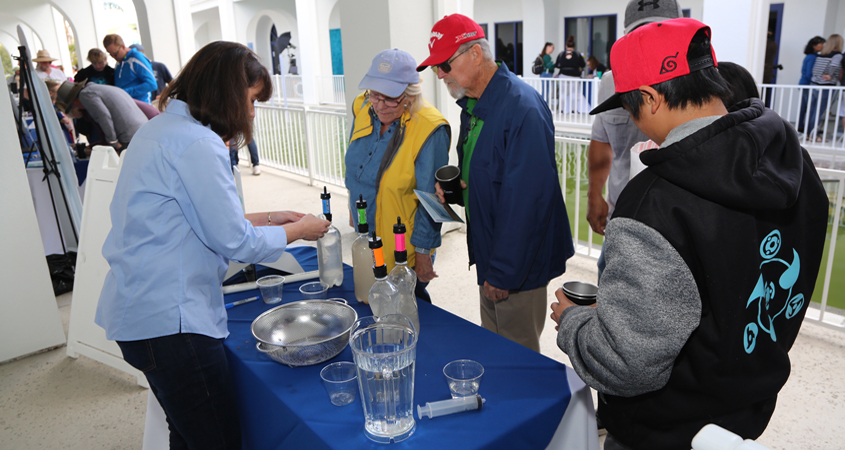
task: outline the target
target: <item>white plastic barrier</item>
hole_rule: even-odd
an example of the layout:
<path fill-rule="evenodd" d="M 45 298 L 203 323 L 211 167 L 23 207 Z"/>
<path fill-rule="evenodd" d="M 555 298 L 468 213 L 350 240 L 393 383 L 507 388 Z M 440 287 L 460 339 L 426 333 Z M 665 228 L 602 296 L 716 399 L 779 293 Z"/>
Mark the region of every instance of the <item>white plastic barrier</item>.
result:
<path fill-rule="evenodd" d="M 102 248 L 106 237 L 111 228 L 109 208 L 119 174 L 122 161 L 111 147 L 97 146 L 92 151 L 86 181 L 85 199 L 83 205 L 79 244 L 67 346 L 67 355 L 74 358 L 83 355 L 135 376 L 139 385 L 149 387 L 144 375 L 124 361 L 120 350 L 115 342 L 106 339 L 105 331 L 94 323 L 94 319 L 98 300 L 109 266 L 102 254 Z"/>

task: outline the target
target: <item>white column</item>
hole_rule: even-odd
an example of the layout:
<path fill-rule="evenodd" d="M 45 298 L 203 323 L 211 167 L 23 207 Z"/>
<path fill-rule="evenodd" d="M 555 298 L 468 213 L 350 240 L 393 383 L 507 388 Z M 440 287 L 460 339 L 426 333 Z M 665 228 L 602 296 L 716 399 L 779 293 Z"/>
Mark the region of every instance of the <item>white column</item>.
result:
<path fill-rule="evenodd" d="M 178 43 L 178 56 L 179 66 L 168 66 L 172 73 L 175 77 L 177 71 L 181 69 L 188 62 L 195 52 L 192 17 L 188 0 L 172 0 L 175 19 L 176 32 Z"/>
<path fill-rule="evenodd" d="M 81 2 L 74 0 L 53 0 L 53 6 L 68 20 L 74 35 L 77 53 L 79 68 L 82 68 L 88 65 L 86 58 L 89 49 L 94 48 L 102 48 L 102 36 L 97 36 L 96 19 L 91 2 Z M 96 4 L 101 8 L 102 2 Z"/>
<path fill-rule="evenodd" d="M 67 76 L 72 76 L 73 72 L 72 67 L 72 61 L 68 45 L 67 36 L 64 24 L 64 18 L 59 11 L 52 7 L 51 8 L 52 17 L 56 35 L 56 43 L 59 53 L 53 56 L 59 60 L 55 63 L 61 64 L 64 68 L 64 74 Z M 78 62 L 81 64 L 84 60 Z"/>
<path fill-rule="evenodd" d="M 304 104 L 318 104 L 317 85 L 318 78 L 324 74 L 320 57 L 320 40 L 319 31 L 325 27 L 318 26 L 317 2 L 313 0 L 296 0 L 296 10 L 298 35 L 297 66 L 302 79 Z M 323 17 L 318 20 L 328 21 L 328 17 Z"/>
<path fill-rule="evenodd" d="M 218 0 L 218 11 L 220 23 L 222 40 L 227 41 L 237 41 L 237 37 L 235 20 L 235 16 L 233 4 L 233 0 Z"/>
<path fill-rule="evenodd" d="M 716 54 L 717 60 L 734 62 L 746 68 L 758 83 L 762 81 L 770 0 L 703 0 L 703 9 L 702 22 L 710 26 L 712 33 L 712 41 Z M 730 15 L 724 12 L 730 10 Z"/>
<path fill-rule="evenodd" d="M 145 0 L 146 14 L 142 17 L 139 13 L 138 22 L 145 21 L 144 27 L 139 23 L 139 27 L 149 30 L 149 40 L 144 40 L 145 53 L 151 59 L 165 64 L 174 76 L 194 52 L 190 51 L 186 56 L 187 49 L 193 49 L 193 35 L 185 36 L 184 23 L 191 20 L 189 13 L 186 17 L 176 17 L 177 11 L 184 13 L 186 7 L 182 4 L 187 0 Z M 192 33 L 192 26 L 188 26 L 188 33 Z M 228 14 L 230 21 L 232 20 L 232 14 Z M 176 3 L 181 3 L 178 9 Z"/>

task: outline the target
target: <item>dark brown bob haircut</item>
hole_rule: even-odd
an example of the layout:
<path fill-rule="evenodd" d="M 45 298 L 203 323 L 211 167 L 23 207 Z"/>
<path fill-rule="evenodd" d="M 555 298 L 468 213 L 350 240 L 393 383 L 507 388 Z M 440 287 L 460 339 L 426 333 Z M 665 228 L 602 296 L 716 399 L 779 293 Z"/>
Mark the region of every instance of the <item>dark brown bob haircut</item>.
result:
<path fill-rule="evenodd" d="M 260 84 L 262 88 L 258 96 L 259 101 L 268 101 L 272 93 L 272 82 L 268 72 L 254 52 L 242 44 L 217 40 L 205 46 L 196 53 L 160 96 L 159 109 L 164 111 L 169 100 L 174 99 L 183 101 L 188 105 L 190 114 L 204 125 L 208 126 L 225 141 L 236 139 L 240 145 L 252 141 L 252 120 L 248 115 L 249 100 L 247 97 L 248 89 Z"/>

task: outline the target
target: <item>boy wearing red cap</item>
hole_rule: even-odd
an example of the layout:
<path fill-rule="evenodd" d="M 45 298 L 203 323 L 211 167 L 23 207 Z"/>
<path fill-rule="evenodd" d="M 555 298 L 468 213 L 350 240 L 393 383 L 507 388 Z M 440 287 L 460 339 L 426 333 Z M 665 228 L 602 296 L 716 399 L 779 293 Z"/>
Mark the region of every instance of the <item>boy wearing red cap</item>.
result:
<path fill-rule="evenodd" d="M 625 186 L 606 231 L 606 267 L 598 293 L 597 308 L 573 305 L 561 291 L 555 292 L 560 303 L 552 304 L 552 319 L 559 324 L 558 343 L 581 378 L 600 393 L 598 415 L 608 432 L 605 449 L 689 449 L 692 438 L 705 424 L 714 423 L 746 438 L 756 439 L 766 428 L 791 367 L 788 356 L 811 298 L 821 259 L 827 224 L 828 200 L 808 153 L 800 147 L 795 129 L 756 99 L 745 100 L 727 111 L 721 100 L 730 93 L 716 66 L 709 27 L 692 19 L 676 19 L 643 26 L 617 41 L 611 53 L 616 93 L 592 112 L 624 107 L 642 132 L 661 147 L 640 154 L 647 168 Z"/>
<path fill-rule="evenodd" d="M 554 142 L 554 126 L 550 111 L 538 92 L 510 72 L 506 65 L 495 62 L 481 27 L 470 18 L 456 13 L 445 17 L 433 26 L 429 42 L 430 55 L 416 70 L 432 66 L 462 109 L 460 134 L 457 147 L 464 189 L 463 198 L 467 214 L 467 243 L 470 264 L 475 264 L 480 295 L 481 326 L 539 352 L 539 337 L 544 327 L 548 282 L 565 271 L 566 261 L 574 252 L 568 219 L 557 175 Z M 437 184 L 438 196 L 445 201 Z"/>

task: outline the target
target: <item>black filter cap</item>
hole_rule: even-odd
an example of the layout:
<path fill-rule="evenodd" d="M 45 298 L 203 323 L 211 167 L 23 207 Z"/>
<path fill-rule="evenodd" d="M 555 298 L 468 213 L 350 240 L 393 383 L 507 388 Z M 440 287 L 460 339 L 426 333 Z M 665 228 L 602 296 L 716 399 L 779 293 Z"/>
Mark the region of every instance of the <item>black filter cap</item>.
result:
<path fill-rule="evenodd" d="M 362 233 L 366 234 L 369 233 L 369 227 L 367 223 L 359 223 L 357 226 L 358 233 Z"/>
<path fill-rule="evenodd" d="M 406 229 L 405 224 L 402 223 L 401 218 L 402 217 L 397 217 L 397 222 L 393 227 L 393 233 L 396 234 L 404 234 L 406 233 Z"/>
<path fill-rule="evenodd" d="M 324 200 L 326 199 L 330 199 L 331 198 L 331 194 L 327 192 L 327 189 L 324 185 L 324 192 L 320 194 L 320 198 Z"/>
<path fill-rule="evenodd" d="M 387 277 L 387 270 L 386 266 L 382 265 L 383 266 L 375 266 L 373 267 L 374 277 L 378 279 Z"/>
<path fill-rule="evenodd" d="M 372 249 L 382 248 L 383 246 L 381 239 L 377 235 L 376 237 L 375 231 L 371 231 L 369 242 L 369 248 Z"/>
<path fill-rule="evenodd" d="M 356 201 L 356 208 L 359 209 L 366 209 L 367 205 L 367 201 L 362 198 L 362 194 L 359 194 L 359 199 L 360 200 Z"/>

